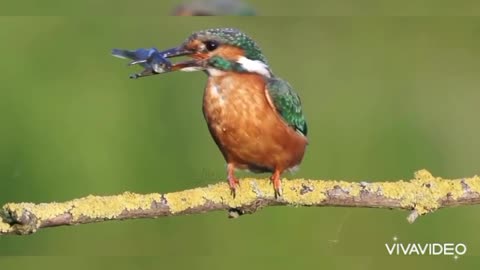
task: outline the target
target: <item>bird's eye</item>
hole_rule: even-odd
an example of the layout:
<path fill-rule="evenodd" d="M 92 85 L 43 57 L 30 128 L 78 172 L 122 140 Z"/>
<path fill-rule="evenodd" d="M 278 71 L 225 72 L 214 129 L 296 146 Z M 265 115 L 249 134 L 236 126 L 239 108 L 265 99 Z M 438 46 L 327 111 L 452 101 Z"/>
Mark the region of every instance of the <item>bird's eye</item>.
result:
<path fill-rule="evenodd" d="M 217 41 L 211 40 L 209 40 L 203 43 L 205 44 L 207 50 L 209 51 L 213 51 L 214 50 L 218 47 L 219 43 Z"/>

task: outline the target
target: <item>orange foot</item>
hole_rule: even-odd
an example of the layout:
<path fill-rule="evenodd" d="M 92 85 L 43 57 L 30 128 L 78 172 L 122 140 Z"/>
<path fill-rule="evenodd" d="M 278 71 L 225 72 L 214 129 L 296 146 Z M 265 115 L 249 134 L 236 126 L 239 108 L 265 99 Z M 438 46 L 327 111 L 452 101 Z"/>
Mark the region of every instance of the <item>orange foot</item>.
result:
<path fill-rule="evenodd" d="M 282 196 L 282 190 L 280 176 L 280 171 L 276 169 L 270 178 L 272 182 L 274 189 L 274 195 L 276 199 L 277 199 Z"/>
<path fill-rule="evenodd" d="M 227 177 L 231 192 L 231 194 L 233 197 L 234 199 L 236 196 L 236 192 L 237 188 L 240 184 L 239 180 L 235 177 L 234 172 L 235 168 L 233 164 L 228 164 L 227 169 Z"/>

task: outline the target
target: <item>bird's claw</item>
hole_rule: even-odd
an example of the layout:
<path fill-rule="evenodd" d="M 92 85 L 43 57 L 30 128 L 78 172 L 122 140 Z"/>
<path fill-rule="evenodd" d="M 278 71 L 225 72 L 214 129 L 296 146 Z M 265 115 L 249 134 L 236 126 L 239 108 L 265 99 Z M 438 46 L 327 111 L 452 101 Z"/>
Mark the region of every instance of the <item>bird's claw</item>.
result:
<path fill-rule="evenodd" d="M 275 199 L 278 199 L 282 197 L 282 188 L 281 184 L 280 175 L 278 172 L 275 172 L 270 178 L 271 181 L 274 189 L 274 195 Z"/>
<path fill-rule="evenodd" d="M 282 188 L 280 187 L 274 187 L 274 195 L 275 199 L 279 199 L 282 197 L 283 191 L 282 193 Z"/>
<path fill-rule="evenodd" d="M 235 200 L 236 196 L 236 188 L 232 187 L 230 187 L 230 193 L 231 195 Z"/>
<path fill-rule="evenodd" d="M 237 189 L 240 185 L 240 181 L 238 179 L 231 177 L 229 177 L 228 182 L 229 182 L 230 192 L 233 198 L 237 197 L 236 196 L 236 193 Z"/>

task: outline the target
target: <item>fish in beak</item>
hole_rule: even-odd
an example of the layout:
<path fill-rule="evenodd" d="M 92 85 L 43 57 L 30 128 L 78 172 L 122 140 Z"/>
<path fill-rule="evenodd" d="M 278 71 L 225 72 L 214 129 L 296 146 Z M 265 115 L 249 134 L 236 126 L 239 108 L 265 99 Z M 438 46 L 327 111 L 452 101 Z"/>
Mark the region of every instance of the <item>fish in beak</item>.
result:
<path fill-rule="evenodd" d="M 142 48 L 136 50 L 112 49 L 112 55 L 116 57 L 133 60 L 128 65 L 139 65 L 145 68 L 141 73 L 130 74 L 130 78 L 135 79 L 143 77 L 175 71 L 191 71 L 204 70 L 204 65 L 202 61 L 198 60 L 189 60 L 177 63 L 172 63 L 168 58 L 191 55 L 192 53 L 181 46 L 161 51 L 155 48 L 146 49 Z"/>

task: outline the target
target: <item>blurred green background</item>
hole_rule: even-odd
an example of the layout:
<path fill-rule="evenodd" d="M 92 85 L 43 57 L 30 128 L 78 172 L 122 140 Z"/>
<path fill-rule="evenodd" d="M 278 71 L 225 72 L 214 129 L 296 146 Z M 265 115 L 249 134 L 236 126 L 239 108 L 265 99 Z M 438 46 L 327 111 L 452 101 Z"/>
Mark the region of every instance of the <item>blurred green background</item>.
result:
<path fill-rule="evenodd" d="M 168 47 L 179 45 L 192 31 L 213 27 L 237 27 L 250 35 L 262 48 L 274 72 L 291 83 L 301 96 L 309 125 L 310 144 L 299 172 L 284 177 L 365 181 L 410 179 L 416 169 L 428 168 L 436 177 L 455 178 L 479 174 L 480 54 L 480 18 L 446 18 L 258 17 L 250 18 L 104 17 L 0 17 L 0 49 L 3 53 L 0 68 L 0 203 L 27 201 L 39 202 L 68 200 L 90 194 L 107 195 L 129 191 L 143 193 L 181 190 L 225 180 L 224 161 L 208 132 L 200 109 L 206 77 L 203 73 L 175 73 L 135 80 L 128 79 L 128 75 L 139 70 L 109 55 L 111 48 Z M 406 222 L 407 212 L 373 209 L 269 207 L 253 215 L 230 221 L 223 212 L 149 220 L 138 220 L 46 229 L 27 237 L 0 237 L 0 255 L 162 255 L 171 258 L 161 262 L 163 267 L 209 269 L 213 266 L 243 269 L 257 263 L 250 256 L 271 258 L 265 269 L 288 267 L 336 269 L 399 269 L 423 267 L 442 269 L 471 269 L 479 266 L 480 245 L 478 205 L 442 210 L 418 219 L 413 225 Z M 465 242 L 469 253 L 456 261 L 451 257 L 389 257 L 385 248 L 395 235 L 404 243 Z M 85 270 L 85 261 L 71 266 Z M 125 261 L 123 269 L 136 269 Z"/>
<path fill-rule="evenodd" d="M 480 15 L 480 3 L 476 0 L 364 0 L 297 0 L 293 1 L 273 0 L 240 0 L 255 7 L 259 15 L 305 16 L 372 15 L 417 16 L 439 16 Z M 0 5 L 0 14 L 9 15 L 90 15 L 144 15 L 163 16 L 172 12 L 173 6 L 180 3 L 205 0 L 161 0 L 157 1 L 143 0 L 130 1 L 126 0 L 107 0 L 99 1 L 93 0 L 73 1 L 51 0 L 21 0 L 17 1 L 4 1 Z"/>

